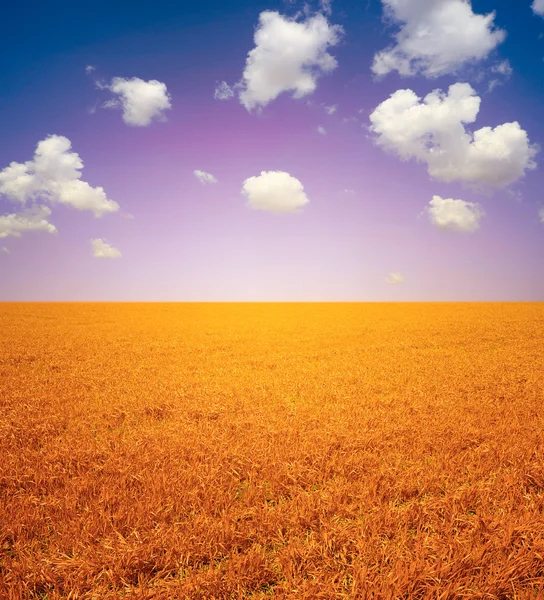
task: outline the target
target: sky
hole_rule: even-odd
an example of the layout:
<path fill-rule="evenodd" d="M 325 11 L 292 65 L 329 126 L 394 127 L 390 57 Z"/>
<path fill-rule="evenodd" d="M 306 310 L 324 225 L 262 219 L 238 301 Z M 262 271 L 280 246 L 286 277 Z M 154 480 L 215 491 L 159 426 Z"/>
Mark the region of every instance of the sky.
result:
<path fill-rule="evenodd" d="M 0 43 L 0 301 L 544 301 L 544 201 L 541 148 L 544 144 L 544 0 L 362 0 L 262 1 L 223 0 L 136 2 L 97 0 L 78 8 L 64 0 L 31 1 L 8 6 Z"/>

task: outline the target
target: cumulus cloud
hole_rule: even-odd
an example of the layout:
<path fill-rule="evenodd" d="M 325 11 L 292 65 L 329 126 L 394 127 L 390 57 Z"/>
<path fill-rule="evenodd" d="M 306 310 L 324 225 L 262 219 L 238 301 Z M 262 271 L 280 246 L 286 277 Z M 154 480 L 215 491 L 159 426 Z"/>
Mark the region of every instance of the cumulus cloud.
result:
<path fill-rule="evenodd" d="M 430 220 L 432 224 L 441 229 L 447 229 L 456 232 L 462 232 L 471 233 L 476 231 L 480 225 L 480 220 L 484 213 L 480 206 L 476 203 L 472 203 L 457 199 L 444 199 L 436 194 L 431 201 L 428 210 Z"/>
<path fill-rule="evenodd" d="M 57 233 L 57 228 L 46 219 L 51 214 L 51 210 L 45 206 L 35 206 L 20 212 L 0 216 L 0 238 L 11 237 L 21 237 L 22 233 L 36 231 L 44 231 L 52 234 Z"/>
<path fill-rule="evenodd" d="M 107 197 L 102 187 L 93 188 L 86 182 L 81 180 L 83 163 L 78 154 L 71 151 L 71 141 L 63 136 L 51 135 L 38 143 L 33 160 L 24 163 L 13 162 L 0 172 L 0 195 L 6 196 L 8 200 L 25 204 L 29 201 L 39 200 L 53 204 L 58 203 L 68 205 L 80 210 L 90 210 L 98 217 L 107 212 L 114 212 L 119 209 L 119 205 Z"/>
<path fill-rule="evenodd" d="M 473 12 L 470 0 L 382 0 L 386 17 L 400 26 L 393 45 L 377 53 L 374 57 L 372 71 L 380 77 L 396 70 L 401 76 L 411 76 L 420 74 L 430 78 L 457 72 L 464 64 L 485 59 L 491 51 L 505 39 L 506 31 L 494 27 L 495 12 L 480 16 Z"/>
<path fill-rule="evenodd" d="M 326 135 L 327 132 L 325 128 L 321 126 L 318 126 L 317 129 L 318 133 L 320 133 L 322 135 Z"/>
<path fill-rule="evenodd" d="M 217 179 L 211 174 L 204 171 L 198 169 L 193 171 L 194 174 L 197 178 L 201 184 L 212 183 L 217 183 Z"/>
<path fill-rule="evenodd" d="M 118 258 L 122 256 L 121 252 L 116 248 L 111 245 L 101 238 L 93 239 L 92 238 L 91 242 L 93 253 L 94 258 Z"/>
<path fill-rule="evenodd" d="M 223 80 L 215 89 L 214 94 L 214 98 L 220 100 L 228 100 L 234 96 L 234 92 L 232 88 Z"/>
<path fill-rule="evenodd" d="M 171 98 L 164 83 L 155 80 L 145 81 L 136 77 L 129 79 L 114 77 L 109 87 L 98 83 L 97 86 L 101 88 L 105 87 L 118 96 L 102 105 L 106 108 L 123 108 L 123 119 L 126 124 L 132 126 L 148 126 L 154 119 L 165 120 L 163 111 L 171 108 Z"/>
<path fill-rule="evenodd" d="M 536 14 L 544 17 L 544 0 L 534 0 L 532 7 L 533 12 Z"/>
<path fill-rule="evenodd" d="M 400 284 L 404 283 L 405 279 L 403 275 L 400 273 L 396 272 L 392 272 L 388 274 L 390 275 L 384 280 L 388 283 L 393 284 Z"/>
<path fill-rule="evenodd" d="M 243 182 L 242 193 L 248 197 L 248 206 L 254 209 L 275 213 L 292 213 L 297 212 L 304 206 L 310 202 L 306 195 L 302 183 L 297 179 L 288 173 L 280 171 L 264 171 L 258 176 L 250 177 Z"/>
<path fill-rule="evenodd" d="M 422 100 L 410 89 L 398 90 L 378 106 L 370 116 L 371 129 L 376 135 L 375 141 L 382 148 L 397 154 L 403 160 L 414 159 L 426 163 L 430 177 L 446 182 L 459 181 L 475 188 L 503 188 L 523 177 L 526 171 L 537 167 L 534 158 L 538 150 L 537 146 L 530 144 L 527 133 L 517 122 L 505 123 L 494 128 L 484 127 L 473 132 L 467 130 L 465 124 L 476 122 L 481 100 L 469 84 L 458 83 L 451 86 L 447 94 L 436 89 Z"/>
<path fill-rule="evenodd" d="M 343 32 L 341 26 L 329 24 L 326 18 L 321 14 L 309 17 L 301 22 L 285 17 L 274 11 L 262 11 L 259 17 L 259 24 L 254 35 L 255 47 L 248 54 L 245 68 L 240 85 L 239 99 L 248 111 L 265 106 L 284 92 L 292 91 L 295 99 L 301 98 L 314 92 L 317 86 L 317 80 L 323 74 L 333 71 L 337 66 L 337 61 L 327 50 L 338 43 Z"/>

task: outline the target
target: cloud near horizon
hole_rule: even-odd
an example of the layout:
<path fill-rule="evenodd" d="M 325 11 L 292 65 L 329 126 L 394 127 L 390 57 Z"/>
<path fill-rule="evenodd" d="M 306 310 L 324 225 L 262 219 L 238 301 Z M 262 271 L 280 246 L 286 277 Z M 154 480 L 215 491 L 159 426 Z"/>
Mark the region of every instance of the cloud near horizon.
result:
<path fill-rule="evenodd" d="M 494 128 L 484 127 L 472 133 L 464 124 L 474 123 L 479 112 L 481 99 L 468 83 L 457 83 L 450 86 L 447 94 L 435 89 L 422 100 L 410 89 L 397 90 L 370 114 L 371 130 L 376 135 L 375 142 L 385 150 L 395 153 L 403 160 L 414 159 L 427 164 L 429 175 L 434 179 L 446 182 L 458 181 L 476 189 L 489 188 L 504 188 L 523 177 L 527 171 L 536 168 L 535 158 L 539 147 L 531 145 L 526 131 L 521 128 L 518 122 L 505 123 Z"/>
<path fill-rule="evenodd" d="M 136 77 L 129 79 L 115 77 L 109 86 L 97 85 L 101 88 L 105 87 L 118 96 L 105 103 L 103 108 L 123 108 L 123 121 L 130 126 L 148 126 L 155 120 L 162 121 L 166 120 L 163 112 L 171 108 L 171 100 L 165 84 L 156 80 L 145 81 Z"/>
<path fill-rule="evenodd" d="M 114 212 L 120 209 L 118 204 L 107 197 L 102 187 L 92 187 L 86 182 L 81 180 L 83 163 L 78 154 L 71 151 L 71 141 L 63 136 L 51 135 L 37 143 L 34 159 L 23 163 L 13 162 L 0 172 L 0 195 L 5 196 L 8 200 L 25 205 L 29 201 L 39 201 L 54 204 L 63 204 L 84 211 L 91 211 L 97 217 L 109 212 Z"/>
<path fill-rule="evenodd" d="M 122 256 L 121 252 L 119 250 L 108 243 L 104 239 L 98 238 L 91 240 L 92 251 L 95 258 L 118 258 Z"/>
<path fill-rule="evenodd" d="M 310 202 L 306 195 L 302 183 L 297 179 L 288 173 L 280 171 L 264 171 L 258 176 L 250 177 L 243 182 L 242 192 L 248 199 L 248 206 L 256 210 L 261 210 L 273 213 L 293 213 L 298 212 L 304 206 Z"/>
<path fill-rule="evenodd" d="M 463 65 L 485 59 L 506 37 L 506 31 L 494 27 L 495 12 L 484 15 L 478 15 L 473 12 L 470 0 L 382 0 L 386 19 L 391 22 L 398 23 L 401 29 L 394 35 L 395 44 L 375 54 L 371 70 L 378 76 L 384 76 L 396 70 L 401 76 L 421 75 L 430 78 L 456 73 Z"/>
<path fill-rule="evenodd" d="M 476 231 L 480 225 L 480 219 L 485 213 L 477 203 L 472 203 L 457 199 L 444 199 L 437 195 L 434 195 L 427 208 L 430 221 L 437 228 L 450 230 L 455 232 L 472 233 Z"/>
<path fill-rule="evenodd" d="M 254 35 L 255 47 L 248 54 L 241 82 L 236 86 L 240 88 L 239 100 L 248 111 L 263 107 L 283 93 L 292 91 L 295 100 L 315 92 L 318 77 L 334 70 L 337 66 L 337 61 L 327 50 L 338 43 L 343 32 L 342 26 L 330 25 L 324 15 L 318 14 L 300 22 L 282 15 L 275 11 L 265 10 L 259 16 L 259 24 Z M 228 96 L 231 89 L 227 84 L 220 90 L 222 83 L 216 90 L 216 97 Z"/>
<path fill-rule="evenodd" d="M 388 274 L 390 275 L 384 280 L 388 283 L 391 284 L 401 284 L 405 282 L 405 278 L 404 277 L 401 273 L 397 272 L 392 272 Z"/>

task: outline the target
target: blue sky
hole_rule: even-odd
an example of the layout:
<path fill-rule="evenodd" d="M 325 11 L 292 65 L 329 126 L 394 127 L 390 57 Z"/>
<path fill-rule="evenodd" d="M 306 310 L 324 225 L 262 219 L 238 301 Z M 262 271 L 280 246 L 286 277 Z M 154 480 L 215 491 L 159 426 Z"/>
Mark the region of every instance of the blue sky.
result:
<path fill-rule="evenodd" d="M 438 67 L 436 56 L 425 66 L 403 74 L 395 67 L 378 74 L 373 61 L 407 26 L 398 15 L 386 15 L 387 0 L 371 0 L 354 3 L 335 0 L 328 5 L 296 2 L 96 2 L 77 10 L 69 2 L 30 3 L 8 7 L 0 43 L 0 174 L 11 164 L 31 162 L 40 141 L 62 139 L 55 155 L 81 161 L 78 178 L 93 190 L 103 189 L 101 209 L 83 203 L 76 193 L 52 179 L 21 197 L 0 184 L 0 300 L 544 300 L 544 221 L 540 146 L 544 145 L 544 18 L 528 2 L 439 0 L 447 8 L 469 4 L 468 23 L 494 12 L 495 17 L 475 35 L 464 59 Z M 407 112 L 395 118 L 395 132 L 388 131 L 390 97 L 400 101 L 399 91 L 411 90 L 419 105 L 435 89 L 443 99 L 456 84 L 469 103 L 478 97 L 477 119 L 464 125 L 466 132 L 518 122 L 532 156 L 521 158 L 512 150 L 512 158 L 473 166 L 453 156 L 452 131 L 442 124 L 432 143 L 449 161 L 447 170 L 416 146 L 423 137 L 413 139 L 404 160 L 398 134 L 406 126 Z M 319 21 L 325 29 L 320 49 L 334 60 L 334 68 L 313 67 L 315 88 L 299 96 L 284 80 L 277 95 L 263 100 L 254 73 L 246 78 L 246 105 L 238 84 L 248 72 L 249 58 L 267 10 L 275 14 L 270 33 L 298 22 L 297 36 Z M 119 110 L 129 91 L 156 94 L 149 118 L 140 115 L 132 122 Z M 427 0 L 401 0 L 415 29 L 428 17 Z M 456 33 L 436 36 L 451 55 Z M 233 95 L 222 101 L 213 92 L 222 81 Z M 290 66 L 278 63 L 281 80 Z"/>

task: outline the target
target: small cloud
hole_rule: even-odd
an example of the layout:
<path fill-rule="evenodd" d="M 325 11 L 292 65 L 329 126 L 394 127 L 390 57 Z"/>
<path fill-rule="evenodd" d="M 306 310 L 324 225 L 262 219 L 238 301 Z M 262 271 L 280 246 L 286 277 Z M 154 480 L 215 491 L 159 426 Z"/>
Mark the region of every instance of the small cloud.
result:
<path fill-rule="evenodd" d="M 201 170 L 197 169 L 193 171 L 193 173 L 197 178 L 201 184 L 212 183 L 217 183 L 217 179 L 211 174 Z"/>
<path fill-rule="evenodd" d="M 129 79 L 114 77 L 110 86 L 97 82 L 96 86 L 101 89 L 106 88 L 118 96 L 103 104 L 103 108 L 121 108 L 123 112 L 123 119 L 126 124 L 132 126 L 149 126 L 154 119 L 165 121 L 163 111 L 171 108 L 171 98 L 164 83 L 155 80 L 145 81 L 136 77 Z"/>
<path fill-rule="evenodd" d="M 326 135 L 327 133 L 327 132 L 324 127 L 320 126 L 318 126 L 317 129 L 318 133 L 322 135 Z"/>
<path fill-rule="evenodd" d="M 544 0 L 534 0 L 532 7 L 533 12 L 538 15 L 544 17 Z"/>
<path fill-rule="evenodd" d="M 89 74 L 96 70 L 96 67 L 92 65 L 88 65 L 85 67 L 85 71 L 88 75 Z"/>
<path fill-rule="evenodd" d="M 297 212 L 304 206 L 310 202 L 306 195 L 302 183 L 297 179 L 286 172 L 278 171 L 264 171 L 258 176 L 250 177 L 243 182 L 242 193 L 248 197 L 248 206 L 256 210 L 261 210 L 274 213 L 292 213 Z"/>
<path fill-rule="evenodd" d="M 223 81 L 216 86 L 214 93 L 214 98 L 218 100 L 228 100 L 234 96 L 234 92 L 232 88 L 224 81 Z"/>
<path fill-rule="evenodd" d="M 511 76 L 513 73 L 513 69 L 508 59 L 507 59 L 499 63 L 498 63 L 491 68 L 491 72 L 496 74 L 502 77 L 504 79 L 499 79 L 495 78 L 490 81 L 488 85 L 488 92 L 491 92 L 497 87 L 504 84 Z"/>
<path fill-rule="evenodd" d="M 355 192 L 355 190 L 346 188 L 345 190 L 344 188 L 344 193 L 349 194 L 354 194 Z"/>
<path fill-rule="evenodd" d="M 329 24 L 326 17 L 321 14 L 309 16 L 301 22 L 284 16 L 275 11 L 265 10 L 259 14 L 259 23 L 254 35 L 255 46 L 248 54 L 240 85 L 239 100 L 247 110 L 261 109 L 284 92 L 292 91 L 295 99 L 303 98 L 316 90 L 318 77 L 333 71 L 337 66 L 337 61 L 328 51 L 329 47 L 337 44 L 340 40 L 343 30 L 341 26 Z"/>
<path fill-rule="evenodd" d="M 51 210 L 47 207 L 34 205 L 33 207 L 17 213 L 9 214 L 0 216 L 0 238 L 13 237 L 21 237 L 22 233 L 36 231 L 44 231 L 53 234 L 57 233 L 57 228 L 46 219 L 51 214 Z"/>
<path fill-rule="evenodd" d="M 132 214 L 127 212 L 123 212 L 119 215 L 125 219 L 130 220 L 134 220 L 135 218 L 136 217 Z"/>
<path fill-rule="evenodd" d="M 58 203 L 68 205 L 80 210 L 90 210 L 98 217 L 105 213 L 119 211 L 119 205 L 107 197 L 102 187 L 93 188 L 86 182 L 81 180 L 83 163 L 78 154 L 71 151 L 71 141 L 64 136 L 52 135 L 40 141 L 37 145 L 33 159 L 24 163 L 13 162 L 0 172 L 0 195 L 6 196 L 8 200 L 24 204 L 38 200 L 52 204 Z"/>
<path fill-rule="evenodd" d="M 325 14 L 329 16 L 332 14 L 332 0 L 320 0 L 320 5 L 321 11 Z"/>
<path fill-rule="evenodd" d="M 401 284 L 405 282 L 405 278 L 404 277 L 401 273 L 395 272 L 391 272 L 387 278 L 385 280 L 387 283 L 392 284 Z"/>
<path fill-rule="evenodd" d="M 345 125 L 345 124 L 352 123 L 357 123 L 359 122 L 357 117 L 353 116 L 349 117 L 343 117 L 341 122 Z"/>
<path fill-rule="evenodd" d="M 478 204 L 454 199 L 444 199 L 436 194 L 430 202 L 430 207 L 427 208 L 431 223 L 437 227 L 443 229 L 448 229 L 455 232 L 472 233 L 479 229 L 481 217 L 485 214 Z"/>
<path fill-rule="evenodd" d="M 513 68 L 511 66 L 510 61 L 507 59 L 493 66 L 491 69 L 492 72 L 497 73 L 503 75 L 507 78 L 511 76 L 513 72 Z"/>
<path fill-rule="evenodd" d="M 333 115 L 337 110 L 337 105 L 332 105 L 330 106 L 325 106 L 325 110 L 328 115 Z"/>
<path fill-rule="evenodd" d="M 539 214 L 540 222 L 544 224 L 544 207 L 539 210 Z"/>
<path fill-rule="evenodd" d="M 118 258 L 122 256 L 121 252 L 119 250 L 108 243 L 104 240 L 99 238 L 97 239 L 92 239 L 91 242 L 93 253 L 94 258 Z"/>
<path fill-rule="evenodd" d="M 10 250 L 7 247 L 3 246 L 1 248 L 0 246 L 0 251 L 1 253 L 10 254 Z"/>

